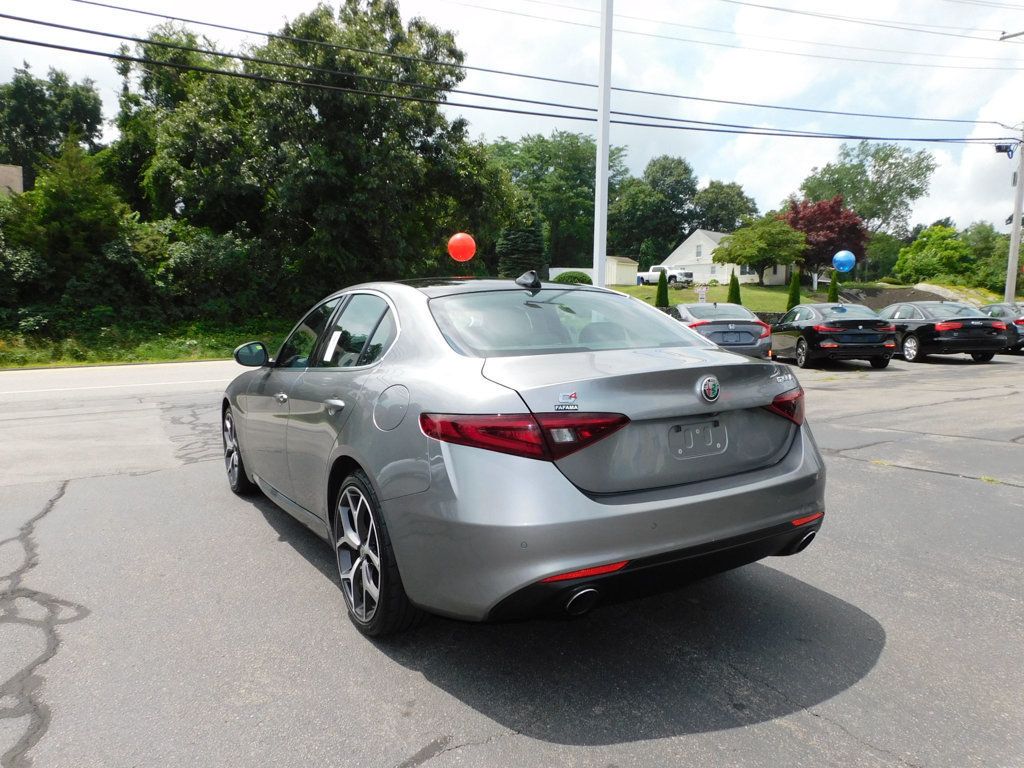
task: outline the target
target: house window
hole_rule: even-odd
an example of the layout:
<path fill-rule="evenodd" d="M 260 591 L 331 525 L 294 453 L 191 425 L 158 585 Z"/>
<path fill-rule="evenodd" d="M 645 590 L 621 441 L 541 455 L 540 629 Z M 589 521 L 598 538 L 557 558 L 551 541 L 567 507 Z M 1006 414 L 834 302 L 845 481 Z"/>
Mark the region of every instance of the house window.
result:
<path fill-rule="evenodd" d="M 778 266 L 776 263 L 772 268 L 772 272 L 773 276 L 778 274 Z"/>
<path fill-rule="evenodd" d="M 697 244 L 695 247 L 695 258 L 699 260 L 701 258 L 702 254 L 702 244 Z"/>
<path fill-rule="evenodd" d="M 717 265 L 713 263 L 710 265 L 709 274 L 712 275 L 716 275 L 717 273 Z"/>
<path fill-rule="evenodd" d="M 741 265 L 740 275 L 751 275 L 756 274 L 756 271 L 751 267 L 747 265 Z"/>

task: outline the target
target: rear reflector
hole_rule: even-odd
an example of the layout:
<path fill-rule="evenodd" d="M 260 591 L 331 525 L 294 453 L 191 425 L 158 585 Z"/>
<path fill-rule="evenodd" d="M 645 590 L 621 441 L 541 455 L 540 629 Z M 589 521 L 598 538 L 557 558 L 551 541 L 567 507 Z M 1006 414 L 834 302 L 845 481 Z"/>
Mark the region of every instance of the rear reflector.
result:
<path fill-rule="evenodd" d="M 602 575 L 618 571 L 625 567 L 630 562 L 626 560 L 608 564 L 582 569 L 547 577 L 541 580 L 541 583 L 546 583 L 578 579 Z"/>
<path fill-rule="evenodd" d="M 804 419 L 804 392 L 801 387 L 797 388 L 779 395 L 774 399 L 771 405 L 764 406 L 766 410 L 773 412 L 791 421 L 798 426 L 802 424 Z"/>
<path fill-rule="evenodd" d="M 895 348 L 896 344 L 894 341 L 887 341 L 882 345 L 886 348 Z"/>
<path fill-rule="evenodd" d="M 794 526 L 801 526 L 819 519 L 823 517 L 824 513 L 822 512 L 817 512 L 810 515 L 792 520 L 791 523 Z"/>
<path fill-rule="evenodd" d="M 840 345 L 834 341 L 823 341 L 818 345 L 822 348 L 836 348 Z"/>
<path fill-rule="evenodd" d="M 534 459 L 555 461 L 571 454 L 608 436 L 630 422 L 624 414 L 596 413 L 496 414 L 492 415 L 464 414 L 424 414 L 420 416 L 421 428 L 425 435 L 441 441 Z"/>
<path fill-rule="evenodd" d="M 935 330 L 939 332 L 962 329 L 963 325 L 962 322 L 956 321 L 946 321 L 942 322 L 936 323 Z"/>

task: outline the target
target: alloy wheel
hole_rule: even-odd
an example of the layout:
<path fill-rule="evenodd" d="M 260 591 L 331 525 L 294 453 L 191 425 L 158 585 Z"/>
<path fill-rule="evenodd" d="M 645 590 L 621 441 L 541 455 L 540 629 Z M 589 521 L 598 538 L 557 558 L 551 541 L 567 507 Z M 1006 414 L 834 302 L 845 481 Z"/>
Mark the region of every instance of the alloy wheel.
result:
<path fill-rule="evenodd" d="M 338 568 L 344 594 L 353 614 L 360 622 L 367 623 L 373 618 L 379 604 L 381 576 L 380 565 L 380 545 L 373 513 L 369 499 L 355 486 L 348 486 L 342 490 L 332 525 Z"/>
<path fill-rule="evenodd" d="M 224 411 L 222 430 L 225 467 L 232 486 L 237 485 L 240 471 L 240 459 L 237 435 L 235 429 L 232 415 L 230 409 Z"/>
<path fill-rule="evenodd" d="M 807 360 L 807 348 L 806 343 L 802 338 L 798 343 L 796 349 L 796 362 L 798 367 L 805 367 Z"/>
<path fill-rule="evenodd" d="M 919 350 L 919 344 L 917 338 L 913 336 L 907 336 L 903 342 L 903 357 L 908 362 L 912 362 L 917 358 Z"/>

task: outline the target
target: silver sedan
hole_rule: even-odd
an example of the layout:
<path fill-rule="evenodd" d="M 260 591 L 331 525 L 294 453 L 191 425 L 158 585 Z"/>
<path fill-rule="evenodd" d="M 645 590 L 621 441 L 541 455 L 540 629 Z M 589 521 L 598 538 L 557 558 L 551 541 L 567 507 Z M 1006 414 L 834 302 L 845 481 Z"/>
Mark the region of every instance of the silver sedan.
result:
<path fill-rule="evenodd" d="M 693 331 L 637 299 L 609 290 L 541 283 L 529 272 L 517 281 L 447 279 L 358 285 L 329 296 L 303 316 L 273 359 L 260 341 L 243 345 L 234 352 L 239 363 L 254 367 L 231 382 L 223 400 L 223 436 L 228 480 L 238 494 L 260 490 L 333 546 L 348 614 L 362 633 L 378 636 L 409 628 L 429 612 L 467 620 L 491 620 L 549 612 L 583 614 L 600 601 L 616 599 L 770 556 L 794 554 L 810 544 L 824 515 L 825 467 L 803 416 L 803 391 L 787 367 L 726 352 Z"/>

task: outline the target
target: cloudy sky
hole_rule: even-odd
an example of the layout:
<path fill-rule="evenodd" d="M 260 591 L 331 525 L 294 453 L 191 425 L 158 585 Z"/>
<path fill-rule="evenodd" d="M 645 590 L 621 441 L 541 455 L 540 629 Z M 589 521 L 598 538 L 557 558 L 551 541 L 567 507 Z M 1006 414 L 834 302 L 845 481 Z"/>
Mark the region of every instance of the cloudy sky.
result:
<path fill-rule="evenodd" d="M 1024 0 L 863 0 L 854 4 L 832 0 L 753 0 L 747 5 L 724 0 L 617 0 L 613 54 L 613 85 L 704 98 L 848 111 L 1021 124 L 1024 114 L 1024 39 L 998 43 L 1000 31 L 1024 31 Z M 597 79 L 599 0 L 401 0 L 404 17 L 420 16 L 455 33 L 469 64 L 587 82 Z M 637 174 L 651 157 L 662 154 L 686 156 L 703 182 L 713 178 L 741 183 L 763 210 L 777 206 L 811 170 L 835 157 L 840 141 L 720 134 L 612 125 L 612 143 L 627 146 L 629 167 Z M 782 128 L 899 137 L 927 136 L 988 137 L 1010 135 L 1008 129 L 986 124 L 930 123 L 820 115 L 614 92 L 611 109 L 689 119 Z M 906 144 L 930 150 L 939 164 L 928 197 L 917 204 L 912 221 L 926 223 L 950 215 L 961 227 L 981 218 L 1002 225 L 1012 209 L 1011 162 L 988 146 Z M 313 6 L 312 0 L 201 2 L 197 0 L 112 0 L 120 5 L 258 30 L 271 30 Z M 102 91 L 107 119 L 114 116 L 119 81 L 109 60 L 0 42 L 0 70 L 4 79 L 24 60 L 40 75 L 54 65 L 77 79 L 91 77 Z M 141 37 L 158 20 L 64 0 L 0 0 L 1 12 Z M 462 88 L 576 105 L 595 105 L 596 90 L 471 72 Z M 449 108 L 469 119 L 473 134 L 490 138 L 563 129 L 593 132 L 588 123 Z M 4 20 L 0 34 L 112 51 L 114 41 Z M 233 49 L 254 41 L 240 34 L 200 29 L 221 46 Z M 763 8 L 757 4 L 812 12 L 806 16 Z"/>

